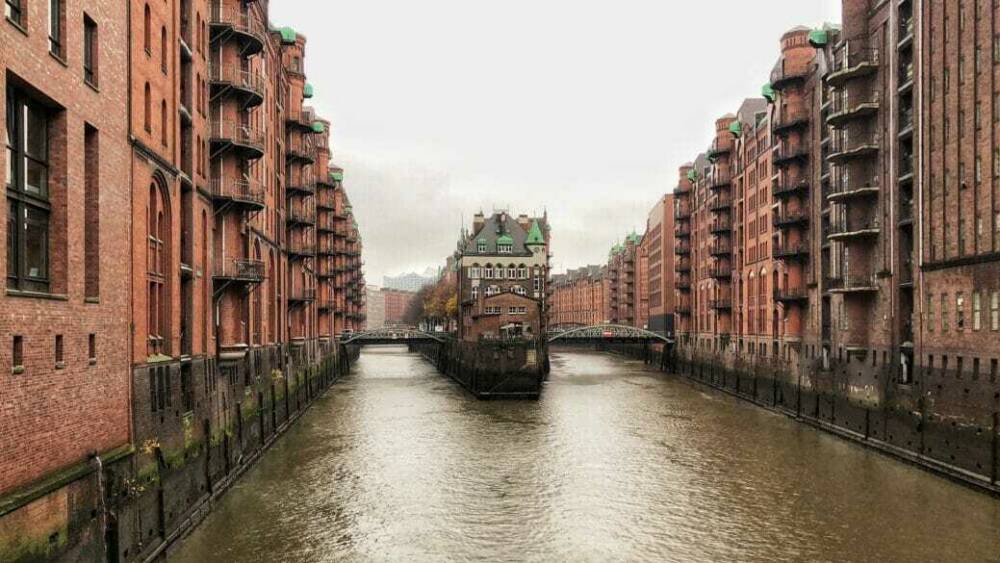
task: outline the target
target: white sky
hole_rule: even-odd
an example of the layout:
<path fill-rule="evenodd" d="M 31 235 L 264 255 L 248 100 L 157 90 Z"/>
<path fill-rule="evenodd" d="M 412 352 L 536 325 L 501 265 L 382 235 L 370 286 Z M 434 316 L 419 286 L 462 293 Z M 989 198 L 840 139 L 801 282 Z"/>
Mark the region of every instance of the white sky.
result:
<path fill-rule="evenodd" d="M 742 98 L 758 95 L 778 57 L 780 35 L 790 27 L 839 21 L 840 0 L 624 0 L 601 2 L 561 0 L 509 0 L 501 3 L 476 0 L 272 0 L 272 24 L 291 26 L 307 37 L 306 72 L 317 93 L 312 103 L 332 124 L 333 160 L 345 169 L 345 182 L 362 232 L 368 281 L 380 285 L 384 276 L 439 265 L 454 250 L 460 227 L 479 209 L 507 208 L 513 213 L 548 211 L 553 229 L 554 272 L 604 260 L 610 246 L 631 229 L 643 230 L 649 207 L 676 184 L 676 170 L 710 143 L 716 117 L 736 110 Z"/>

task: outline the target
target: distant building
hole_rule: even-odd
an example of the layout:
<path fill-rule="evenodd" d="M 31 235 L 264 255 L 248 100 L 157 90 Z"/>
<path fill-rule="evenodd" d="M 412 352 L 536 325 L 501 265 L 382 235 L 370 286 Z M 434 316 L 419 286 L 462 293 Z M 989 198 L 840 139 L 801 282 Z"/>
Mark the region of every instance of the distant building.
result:
<path fill-rule="evenodd" d="M 672 337 L 674 329 L 674 262 L 675 252 L 674 197 L 671 193 L 659 199 L 650 212 L 647 221 L 647 231 L 643 241 L 648 247 L 648 330 Z"/>
<path fill-rule="evenodd" d="M 543 313 L 547 288 L 549 228 L 546 217 L 530 218 L 526 215 L 514 217 L 505 212 L 497 212 L 487 219 L 481 212 L 475 215 L 471 234 L 464 233 L 458 245 L 458 287 L 460 306 L 459 338 L 469 341 L 484 339 L 526 337 L 539 336 L 544 330 Z"/>
<path fill-rule="evenodd" d="M 607 322 L 610 316 L 608 305 L 608 291 L 609 285 L 606 266 L 590 265 L 553 276 L 550 284 L 551 294 L 549 300 L 548 321 L 550 326 L 596 325 Z"/>
<path fill-rule="evenodd" d="M 434 283 L 435 279 L 434 275 L 421 275 L 414 272 L 396 276 L 383 276 L 383 288 L 388 289 L 399 290 L 411 292 L 416 292 L 425 286 Z"/>
<path fill-rule="evenodd" d="M 384 322 L 386 326 L 392 326 L 402 324 L 406 311 L 410 304 L 417 294 L 413 291 L 407 291 L 389 288 L 381 288 L 380 295 L 384 308 Z"/>
<path fill-rule="evenodd" d="M 372 330 L 385 327 L 386 317 L 386 303 L 380 288 L 372 286 L 366 286 L 366 330 Z"/>

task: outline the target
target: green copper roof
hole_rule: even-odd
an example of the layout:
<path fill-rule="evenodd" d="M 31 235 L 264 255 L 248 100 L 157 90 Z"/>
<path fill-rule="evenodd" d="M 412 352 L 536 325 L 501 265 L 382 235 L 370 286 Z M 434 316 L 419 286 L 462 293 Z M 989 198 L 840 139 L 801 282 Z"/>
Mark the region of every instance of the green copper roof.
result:
<path fill-rule="evenodd" d="M 321 122 L 316 121 L 312 123 L 312 131 L 316 133 L 324 133 L 326 130 L 325 124 Z"/>
<path fill-rule="evenodd" d="M 306 83 L 303 90 L 303 97 L 309 99 L 307 98 L 312 98 L 314 94 L 314 89 L 312 85 L 308 83 Z"/>
<path fill-rule="evenodd" d="M 497 245 L 513 244 L 513 239 L 510 235 L 505 233 L 497 238 Z"/>
<path fill-rule="evenodd" d="M 738 120 L 732 122 L 729 126 L 729 130 L 731 134 L 735 137 L 741 136 L 742 132 L 742 122 Z"/>
<path fill-rule="evenodd" d="M 809 32 L 808 40 L 814 48 L 821 48 L 828 44 L 828 34 L 826 29 L 815 29 Z"/>
<path fill-rule="evenodd" d="M 761 87 L 761 95 L 765 98 L 770 102 L 773 102 L 775 98 L 775 94 L 772 84 L 768 83 Z"/>
<path fill-rule="evenodd" d="M 281 42 L 284 44 L 296 44 L 296 33 L 294 29 L 290 27 L 283 27 L 278 30 L 281 36 Z"/>
<path fill-rule="evenodd" d="M 631 241 L 634 244 L 638 245 L 641 241 L 641 237 L 634 231 L 627 236 L 627 240 Z"/>
<path fill-rule="evenodd" d="M 330 178 L 337 181 L 342 181 L 343 179 L 343 172 L 337 171 L 331 171 L 330 174 Z"/>
<path fill-rule="evenodd" d="M 693 182 L 697 180 L 698 176 L 698 174 L 696 170 L 692 169 L 688 171 L 687 175 L 687 179 Z"/>
<path fill-rule="evenodd" d="M 525 244 L 529 245 L 538 244 L 544 244 L 544 237 L 540 228 L 537 221 L 533 221 L 527 236 Z"/>

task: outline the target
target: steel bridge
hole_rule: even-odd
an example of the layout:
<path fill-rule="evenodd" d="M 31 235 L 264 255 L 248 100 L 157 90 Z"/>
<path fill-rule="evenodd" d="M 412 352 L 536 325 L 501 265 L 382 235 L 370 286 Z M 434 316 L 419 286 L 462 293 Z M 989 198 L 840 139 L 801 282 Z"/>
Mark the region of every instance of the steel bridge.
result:
<path fill-rule="evenodd" d="M 446 339 L 443 335 L 414 329 L 400 328 L 382 328 L 372 330 L 341 335 L 339 340 L 341 344 L 360 345 L 394 345 L 434 341 L 442 344 Z"/>
<path fill-rule="evenodd" d="M 600 325 L 566 327 L 565 325 L 551 328 L 547 333 L 548 343 L 565 342 L 658 342 L 666 344 L 673 344 L 673 340 L 660 334 L 632 326 L 612 324 L 598 324 Z"/>

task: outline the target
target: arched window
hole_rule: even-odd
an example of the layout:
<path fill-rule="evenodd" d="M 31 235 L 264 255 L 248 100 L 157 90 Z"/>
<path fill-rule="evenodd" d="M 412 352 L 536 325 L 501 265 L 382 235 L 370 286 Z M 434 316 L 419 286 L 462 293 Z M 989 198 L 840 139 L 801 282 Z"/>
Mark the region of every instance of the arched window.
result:
<path fill-rule="evenodd" d="M 147 244 L 148 322 L 148 354 L 153 355 L 165 353 L 168 341 L 169 299 L 166 287 L 169 258 L 169 209 L 164 192 L 156 180 L 150 183 L 149 192 L 147 227 Z"/>
<path fill-rule="evenodd" d="M 161 68 L 162 72 L 166 73 L 167 71 L 168 49 L 167 48 L 167 31 L 165 25 L 161 29 Z"/>
<path fill-rule="evenodd" d="M 150 84 L 147 82 L 144 87 L 144 127 L 147 132 L 151 132 L 151 91 Z"/>
<path fill-rule="evenodd" d="M 148 56 L 151 55 L 151 12 L 148 2 L 144 8 L 144 48 Z"/>
<path fill-rule="evenodd" d="M 168 132 L 167 109 L 167 105 L 166 100 L 161 100 L 161 142 L 165 147 L 168 142 Z"/>
<path fill-rule="evenodd" d="M 252 310 L 254 331 L 253 338 L 253 343 L 258 344 L 262 344 L 263 313 L 262 291 L 258 290 L 253 292 L 253 312 Z M 262 257 L 260 243 L 258 239 L 254 245 L 254 258 L 258 264 L 262 264 Z"/>

